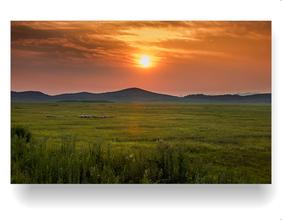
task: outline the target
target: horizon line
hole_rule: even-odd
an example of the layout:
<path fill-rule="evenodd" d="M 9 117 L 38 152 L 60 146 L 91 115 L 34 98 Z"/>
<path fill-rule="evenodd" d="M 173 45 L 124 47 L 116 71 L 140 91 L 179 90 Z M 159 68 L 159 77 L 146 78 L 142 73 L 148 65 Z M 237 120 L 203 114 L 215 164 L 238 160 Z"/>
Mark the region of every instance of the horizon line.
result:
<path fill-rule="evenodd" d="M 37 90 L 11 90 L 11 92 L 16 92 L 20 93 L 27 92 L 36 92 L 44 94 L 50 96 L 55 96 L 69 94 L 87 93 L 94 94 L 101 94 L 105 93 L 118 92 L 131 89 L 143 90 L 144 91 L 154 93 L 163 95 L 167 95 L 177 97 L 182 97 L 194 95 L 201 95 L 212 96 L 229 95 L 233 95 L 246 96 L 251 95 L 268 94 L 272 94 L 272 92 L 271 91 L 267 92 L 248 92 L 222 93 L 214 93 L 216 94 L 208 93 L 188 93 L 185 95 L 177 95 L 169 94 L 161 92 L 157 92 L 144 89 L 136 87 L 129 87 L 123 89 L 107 91 L 99 92 L 80 91 L 74 92 L 65 92 L 53 94 L 51 94 Z"/>

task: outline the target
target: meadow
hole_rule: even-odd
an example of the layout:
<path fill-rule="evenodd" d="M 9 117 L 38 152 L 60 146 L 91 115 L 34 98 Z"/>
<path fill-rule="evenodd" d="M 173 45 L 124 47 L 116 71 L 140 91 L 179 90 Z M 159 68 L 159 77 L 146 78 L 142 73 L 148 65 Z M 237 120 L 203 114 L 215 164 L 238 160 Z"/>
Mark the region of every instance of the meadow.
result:
<path fill-rule="evenodd" d="M 11 108 L 12 115 L 11 150 L 11 183 L 17 183 L 271 183 L 271 105 L 230 105 L 170 103 L 128 103 L 54 102 L 52 103 L 12 103 Z M 94 115 L 98 118 L 81 118 L 80 115 Z"/>

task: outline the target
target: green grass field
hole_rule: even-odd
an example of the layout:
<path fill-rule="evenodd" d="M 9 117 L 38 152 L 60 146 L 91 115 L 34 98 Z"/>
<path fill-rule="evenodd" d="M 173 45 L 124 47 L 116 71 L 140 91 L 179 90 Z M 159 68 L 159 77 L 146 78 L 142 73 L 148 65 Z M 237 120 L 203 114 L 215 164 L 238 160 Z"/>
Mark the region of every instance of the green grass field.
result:
<path fill-rule="evenodd" d="M 78 103 L 12 103 L 12 183 L 19 183 L 271 183 L 271 105 L 215 105 L 169 104 L 162 103 L 158 104 Z M 102 116 L 112 116 L 108 118 L 79 118 L 83 114 Z"/>

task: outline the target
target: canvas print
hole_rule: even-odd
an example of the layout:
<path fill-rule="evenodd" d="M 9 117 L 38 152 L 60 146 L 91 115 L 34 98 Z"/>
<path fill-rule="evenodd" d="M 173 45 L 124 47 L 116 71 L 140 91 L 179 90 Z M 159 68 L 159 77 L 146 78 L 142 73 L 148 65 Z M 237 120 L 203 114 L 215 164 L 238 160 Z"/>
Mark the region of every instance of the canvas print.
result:
<path fill-rule="evenodd" d="M 11 21 L 11 183 L 35 184 L 39 183 L 106 184 L 173 184 L 271 184 L 271 21 Z"/>

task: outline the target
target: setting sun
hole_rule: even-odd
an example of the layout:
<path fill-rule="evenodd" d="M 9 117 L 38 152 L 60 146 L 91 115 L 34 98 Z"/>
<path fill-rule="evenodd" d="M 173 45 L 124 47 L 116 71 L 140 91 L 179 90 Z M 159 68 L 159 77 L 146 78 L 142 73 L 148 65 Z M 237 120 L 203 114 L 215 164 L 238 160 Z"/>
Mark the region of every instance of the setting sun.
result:
<path fill-rule="evenodd" d="M 150 56 L 146 55 L 142 55 L 139 60 L 139 63 L 141 67 L 146 68 L 150 67 L 152 63 Z"/>

